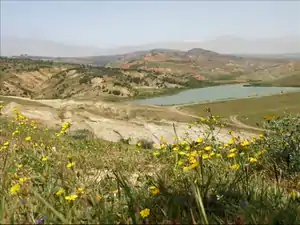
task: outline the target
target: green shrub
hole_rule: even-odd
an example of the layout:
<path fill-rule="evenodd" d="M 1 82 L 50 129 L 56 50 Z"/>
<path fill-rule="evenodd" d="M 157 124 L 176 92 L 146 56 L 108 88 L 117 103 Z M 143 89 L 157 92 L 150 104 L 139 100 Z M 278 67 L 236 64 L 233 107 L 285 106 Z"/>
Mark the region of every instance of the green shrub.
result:
<path fill-rule="evenodd" d="M 91 77 L 87 76 L 83 76 L 83 77 L 79 79 L 79 84 L 91 84 Z"/>
<path fill-rule="evenodd" d="M 112 94 L 114 95 L 118 95 L 117 96 L 121 94 L 121 91 L 119 90 L 112 90 Z"/>
<path fill-rule="evenodd" d="M 283 171 L 288 174 L 292 174 L 300 171 L 300 116 L 285 115 L 287 116 L 281 117 L 266 118 L 267 122 L 268 121 L 264 128 L 268 130 L 266 138 L 268 145 L 269 146 L 265 146 L 271 150 L 268 152 L 270 160 L 274 161 L 279 168 Z"/>

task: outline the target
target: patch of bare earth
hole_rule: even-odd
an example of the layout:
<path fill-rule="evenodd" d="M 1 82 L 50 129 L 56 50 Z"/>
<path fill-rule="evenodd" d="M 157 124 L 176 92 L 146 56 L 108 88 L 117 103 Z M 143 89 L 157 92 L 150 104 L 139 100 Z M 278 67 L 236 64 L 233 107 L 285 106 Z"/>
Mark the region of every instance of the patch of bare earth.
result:
<path fill-rule="evenodd" d="M 65 121 L 70 121 L 73 125 L 71 130 L 77 130 L 86 129 L 91 131 L 99 138 L 106 140 L 115 142 L 120 140 L 121 136 L 124 138 L 130 138 L 133 144 L 142 139 L 148 140 L 158 144 L 160 136 L 163 136 L 169 143 L 173 143 L 174 132 L 173 121 L 164 120 L 164 123 L 160 123 L 148 122 L 146 118 L 133 118 L 130 120 L 123 120 L 105 117 L 100 113 L 103 112 L 103 108 L 113 107 L 115 115 L 117 115 L 123 110 L 126 114 L 126 109 L 118 107 L 112 103 L 105 103 L 89 101 L 61 100 L 30 100 L 42 103 L 46 106 L 28 106 L 19 104 L 12 102 L 5 106 L 2 110 L 3 114 L 10 116 L 13 115 L 13 109 L 17 108 L 26 116 L 31 119 L 36 119 L 42 121 L 49 126 L 56 126 Z M 178 137 L 182 138 L 186 137 L 186 132 L 190 133 L 188 139 L 194 140 L 200 136 L 206 135 L 208 127 L 202 126 L 189 129 L 187 123 L 181 122 L 174 122 L 174 123 Z M 223 129 L 213 131 L 211 134 L 221 141 L 228 141 L 231 137 L 228 130 L 223 128 Z M 236 135 L 243 138 L 250 137 L 254 134 L 242 131 L 236 131 Z M 95 107 L 92 112 L 88 109 L 91 107 Z"/>

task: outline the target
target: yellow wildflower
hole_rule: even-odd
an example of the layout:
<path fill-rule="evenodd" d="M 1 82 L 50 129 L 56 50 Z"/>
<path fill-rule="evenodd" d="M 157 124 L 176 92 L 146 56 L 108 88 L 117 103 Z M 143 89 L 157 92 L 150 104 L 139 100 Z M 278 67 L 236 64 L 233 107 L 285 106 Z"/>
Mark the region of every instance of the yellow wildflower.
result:
<path fill-rule="evenodd" d="M 166 145 L 165 144 L 161 144 L 160 146 L 160 150 L 162 150 L 166 148 Z"/>
<path fill-rule="evenodd" d="M 25 178 L 21 178 L 19 179 L 20 183 L 23 183 L 29 180 L 30 180 L 30 178 L 24 177 Z"/>
<path fill-rule="evenodd" d="M 23 167 L 23 165 L 22 164 L 18 164 L 17 167 L 18 169 L 19 167 L 19 169 Z"/>
<path fill-rule="evenodd" d="M 191 149 L 189 145 L 185 147 L 185 150 L 188 151 Z"/>
<path fill-rule="evenodd" d="M 197 157 L 198 155 L 197 151 L 194 151 L 189 154 L 189 155 L 193 157 Z"/>
<path fill-rule="evenodd" d="M 236 153 L 230 153 L 230 154 L 226 156 L 229 158 L 234 158 L 236 155 Z"/>
<path fill-rule="evenodd" d="M 228 151 L 231 153 L 237 152 L 235 151 L 238 149 L 235 148 L 233 148 Z"/>
<path fill-rule="evenodd" d="M 78 195 L 74 194 L 72 195 L 66 196 L 65 199 L 69 201 L 73 201 L 78 198 Z"/>
<path fill-rule="evenodd" d="M 184 168 L 183 166 L 183 172 L 186 172 L 190 170 L 190 167 L 185 166 Z"/>
<path fill-rule="evenodd" d="M 48 157 L 42 157 L 41 161 L 42 160 L 43 161 L 47 161 L 48 159 Z"/>
<path fill-rule="evenodd" d="M 192 164 L 197 162 L 198 161 L 194 158 L 196 157 L 190 157 L 189 160 L 190 163 Z"/>
<path fill-rule="evenodd" d="M 178 146 L 174 146 L 173 149 L 174 151 L 178 151 L 179 149 L 179 147 Z"/>
<path fill-rule="evenodd" d="M 179 155 L 186 155 L 186 153 L 182 151 L 178 152 Z"/>
<path fill-rule="evenodd" d="M 251 163 L 256 163 L 257 161 L 257 159 L 252 157 L 250 157 L 249 160 Z"/>
<path fill-rule="evenodd" d="M 156 156 L 160 155 L 160 152 L 157 151 L 153 153 L 153 156 Z"/>
<path fill-rule="evenodd" d="M 26 141 L 30 141 L 31 139 L 31 137 L 29 136 L 25 138 Z"/>
<path fill-rule="evenodd" d="M 221 154 L 217 153 L 219 154 L 216 154 L 216 157 L 219 157 L 217 158 L 221 157 Z"/>
<path fill-rule="evenodd" d="M 185 139 L 184 141 L 179 144 L 181 145 L 187 145 L 188 143 Z"/>
<path fill-rule="evenodd" d="M 13 195 L 19 192 L 20 190 L 20 184 L 16 184 L 10 188 L 10 194 Z"/>
<path fill-rule="evenodd" d="M 178 164 L 180 166 L 184 164 L 184 162 L 182 161 L 178 161 L 177 165 Z"/>
<path fill-rule="evenodd" d="M 155 187 L 156 186 L 152 186 L 149 188 L 152 194 L 154 195 L 158 195 L 160 192 L 159 188 Z"/>
<path fill-rule="evenodd" d="M 292 190 L 290 194 L 293 199 L 300 198 L 300 193 L 296 192 L 298 191 Z"/>
<path fill-rule="evenodd" d="M 74 167 L 75 163 L 76 162 L 72 162 L 67 164 L 67 168 L 71 168 Z"/>
<path fill-rule="evenodd" d="M 247 141 L 243 141 L 241 144 L 241 146 L 245 147 L 246 146 L 250 145 L 249 141 L 245 140 Z"/>
<path fill-rule="evenodd" d="M 202 143 L 204 140 L 204 138 L 199 137 L 197 140 L 198 143 Z"/>
<path fill-rule="evenodd" d="M 214 152 L 212 152 L 208 155 L 211 157 L 215 156 L 217 154 Z"/>
<path fill-rule="evenodd" d="M 202 159 L 209 159 L 211 157 L 207 154 L 203 154 L 202 157 Z"/>
<path fill-rule="evenodd" d="M 84 188 L 77 188 L 77 189 L 76 193 L 79 194 L 83 194 L 84 192 Z"/>
<path fill-rule="evenodd" d="M 190 169 L 193 169 L 198 167 L 200 165 L 198 164 L 200 163 L 197 162 L 193 163 L 191 166 L 190 164 Z"/>
<path fill-rule="evenodd" d="M 228 143 L 228 145 L 230 145 L 234 144 L 234 138 L 232 138 Z"/>
<path fill-rule="evenodd" d="M 240 166 L 239 164 L 235 164 L 231 166 L 231 169 L 236 170 L 237 170 L 241 167 Z"/>
<path fill-rule="evenodd" d="M 210 146 L 206 146 L 204 149 L 204 150 L 209 151 L 213 148 Z"/>
<path fill-rule="evenodd" d="M 19 134 L 19 130 L 15 130 L 12 134 L 12 136 L 14 136 L 18 134 Z"/>
<path fill-rule="evenodd" d="M 150 209 L 146 208 L 142 210 L 141 209 L 140 214 L 143 219 L 149 216 L 150 214 Z"/>
<path fill-rule="evenodd" d="M 142 146 L 142 142 L 138 142 L 137 146 L 140 147 Z"/>
<path fill-rule="evenodd" d="M 65 193 L 65 191 L 62 187 L 61 189 L 59 189 L 56 193 L 57 196 L 60 196 Z"/>

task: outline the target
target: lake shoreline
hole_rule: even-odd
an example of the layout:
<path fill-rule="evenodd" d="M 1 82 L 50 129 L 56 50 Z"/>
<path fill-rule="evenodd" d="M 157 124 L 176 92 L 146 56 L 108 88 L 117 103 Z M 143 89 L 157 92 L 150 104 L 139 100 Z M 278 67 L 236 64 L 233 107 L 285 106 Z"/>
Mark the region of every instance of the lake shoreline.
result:
<path fill-rule="evenodd" d="M 127 102 L 131 103 L 135 101 L 150 99 L 155 98 L 166 97 L 175 95 L 185 91 L 197 89 L 210 88 L 210 87 L 227 86 L 236 86 L 245 85 L 249 84 L 245 82 L 242 82 L 238 83 L 227 83 L 221 84 L 217 83 L 213 83 L 210 85 L 205 86 L 201 87 L 190 87 L 172 88 L 167 89 L 164 91 L 158 92 L 157 94 L 141 95 L 125 98 L 121 100 L 118 101 L 120 102 L 127 103 Z M 158 91 L 160 91 L 159 88 Z"/>
<path fill-rule="evenodd" d="M 149 105 L 164 106 L 168 107 L 173 106 L 179 106 L 197 104 L 204 104 L 208 103 L 229 101 L 233 100 L 242 99 L 256 98 L 277 95 L 284 93 L 296 92 L 300 91 L 300 88 L 296 87 L 260 87 L 244 86 L 244 83 L 240 84 L 228 84 L 220 86 L 216 86 L 186 90 L 182 92 L 169 96 L 164 96 L 146 99 L 132 101 L 130 103 L 142 105 Z M 201 97 L 197 100 L 197 96 Z M 190 101 L 192 97 L 194 100 Z M 176 102 L 172 103 L 169 102 Z M 225 89 L 228 88 L 228 90 Z"/>
<path fill-rule="evenodd" d="M 184 104 L 180 104 L 168 105 L 165 107 L 173 107 L 175 106 L 179 108 L 188 106 L 192 105 L 196 105 L 212 103 L 218 103 L 231 101 L 247 99 L 260 98 L 262 98 L 272 96 L 277 96 L 286 94 L 290 93 L 294 93 L 292 92 L 286 92 L 282 94 L 275 93 L 277 94 L 272 94 L 260 96 L 252 96 L 240 98 L 232 98 L 220 100 L 213 100 L 197 102 L 190 103 Z M 300 90 L 299 91 L 300 93 Z"/>

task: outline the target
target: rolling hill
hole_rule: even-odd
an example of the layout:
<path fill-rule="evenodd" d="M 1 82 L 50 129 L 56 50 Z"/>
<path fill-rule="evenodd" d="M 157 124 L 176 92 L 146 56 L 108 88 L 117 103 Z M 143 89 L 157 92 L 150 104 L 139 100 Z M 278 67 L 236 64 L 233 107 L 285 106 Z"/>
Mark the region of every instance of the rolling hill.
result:
<path fill-rule="evenodd" d="M 168 93 L 187 88 L 209 86 L 215 84 L 208 81 L 199 81 L 188 75 L 176 76 L 176 74 L 150 71 L 139 69 L 129 69 L 102 67 L 92 67 L 92 66 L 67 63 L 61 63 L 50 61 L 40 60 L 8 58 L 0 58 L 0 95 L 7 95 L 27 97 L 42 99 L 65 98 L 75 97 L 76 98 L 95 98 L 93 97 L 107 98 L 111 97 L 120 98 L 136 97 L 138 98 Z"/>
<path fill-rule="evenodd" d="M 300 60 L 277 59 L 269 58 L 245 57 L 223 54 L 199 48 L 195 48 L 187 51 L 181 51 L 158 49 L 151 50 L 142 54 L 126 54 L 123 58 L 108 64 L 109 66 L 114 67 L 128 69 L 132 68 L 137 69 L 141 69 L 149 71 L 157 71 L 176 74 L 179 76 L 183 74 L 187 74 L 199 80 L 222 81 L 243 81 L 245 82 L 249 80 L 269 80 L 278 79 L 282 77 L 291 75 L 296 71 L 300 71 Z"/>
<path fill-rule="evenodd" d="M 273 80 L 292 73 L 298 70 L 300 60 L 296 59 L 276 58 L 265 58 L 250 56 L 238 56 L 218 53 L 200 48 L 194 48 L 187 51 L 181 51 L 169 49 L 154 49 L 146 51 L 133 52 L 121 55 L 96 56 L 90 57 L 66 57 L 52 58 L 53 61 L 68 63 L 88 64 L 94 66 L 101 66 L 126 69 L 136 69 L 150 71 L 176 74 L 177 76 L 186 75 L 192 76 L 199 80 L 227 81 L 232 80 L 238 80 L 242 81 L 253 80 Z M 34 59 L 39 57 L 30 57 Z M 41 56 L 39 59 L 43 59 Z"/>
<path fill-rule="evenodd" d="M 12 58 L 0 58 L 0 94 L 5 95 L 28 96 L 35 98 L 55 98 L 86 97 L 90 98 L 97 97 L 110 97 L 123 98 L 136 97 L 140 98 L 176 92 L 183 89 L 201 87 L 231 83 L 261 82 L 262 84 L 287 85 L 298 81 L 297 75 L 300 71 L 300 60 L 293 60 L 274 58 L 245 57 L 218 53 L 200 48 L 194 48 L 187 51 L 181 51 L 169 49 L 155 49 L 129 53 L 121 55 L 65 58 L 61 57 L 51 58 L 53 57 L 23 56 Z"/>

